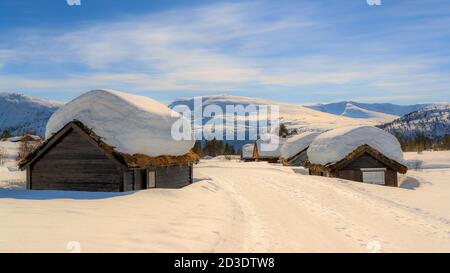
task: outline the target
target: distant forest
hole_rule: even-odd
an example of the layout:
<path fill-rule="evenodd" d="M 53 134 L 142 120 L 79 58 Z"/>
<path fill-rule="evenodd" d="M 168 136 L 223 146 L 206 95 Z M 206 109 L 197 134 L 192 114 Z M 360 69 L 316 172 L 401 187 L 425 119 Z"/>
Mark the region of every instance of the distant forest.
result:
<path fill-rule="evenodd" d="M 407 138 L 402 136 L 401 134 L 396 134 L 396 136 L 399 141 L 404 152 L 420 152 L 426 150 L 450 150 L 450 135 L 446 134 L 442 139 L 436 141 L 422 134 L 417 134 L 416 136 Z"/>
<path fill-rule="evenodd" d="M 217 140 L 214 138 L 215 139 L 201 141 L 197 140 L 193 148 L 193 151 L 199 155 L 200 157 L 209 156 L 215 157 L 221 155 L 236 155 L 240 153 L 240 150 L 237 150 L 230 144 L 221 140 Z"/>

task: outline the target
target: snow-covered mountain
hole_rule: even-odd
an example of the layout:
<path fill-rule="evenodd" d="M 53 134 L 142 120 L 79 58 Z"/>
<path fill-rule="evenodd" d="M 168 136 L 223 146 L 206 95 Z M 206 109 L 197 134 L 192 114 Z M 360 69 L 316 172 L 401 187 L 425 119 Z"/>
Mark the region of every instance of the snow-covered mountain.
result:
<path fill-rule="evenodd" d="M 381 123 L 386 123 L 394 120 L 403 115 L 425 108 L 436 106 L 448 105 L 448 102 L 438 103 L 419 104 L 409 105 L 399 105 L 388 103 L 362 103 L 350 101 L 343 101 L 339 102 L 324 104 L 306 104 L 303 106 L 313 109 L 331 114 L 349 117 L 353 118 L 368 119 Z"/>
<path fill-rule="evenodd" d="M 225 113 L 227 104 L 233 106 L 241 105 L 245 107 L 251 104 L 258 105 L 279 105 L 281 122 L 285 124 L 287 128 L 292 130 L 294 129 L 299 132 L 314 131 L 323 131 L 343 126 L 360 125 L 375 125 L 379 123 L 369 119 L 357 119 L 326 113 L 297 104 L 292 104 L 264 99 L 225 95 L 212 95 L 202 97 L 203 105 L 203 109 L 211 105 L 217 105 Z M 185 98 L 183 99 L 178 99 L 171 103 L 168 107 L 173 108 L 178 105 L 185 105 L 193 110 L 194 98 Z M 248 117 L 248 120 L 258 119 L 256 113 L 247 113 Z M 236 147 L 246 142 L 231 141 Z M 253 129 L 247 126 L 243 128 L 237 128 L 237 130 L 243 130 L 248 131 Z M 211 119 L 203 118 L 203 124 L 207 123 Z M 233 116 L 229 116 L 224 118 L 226 120 L 235 117 Z M 236 118 L 247 118 L 244 116 L 239 116 Z"/>
<path fill-rule="evenodd" d="M 426 136 L 434 140 L 439 140 L 446 134 L 450 134 L 450 110 L 449 106 L 435 106 L 433 107 L 429 107 L 407 114 L 400 118 L 389 123 L 384 124 L 379 127 L 388 131 L 394 134 L 400 134 L 405 138 L 409 138 L 414 137 L 419 134 Z"/>
<path fill-rule="evenodd" d="M 26 133 L 33 133 L 41 136 L 42 138 L 44 136 L 46 124 L 51 115 L 63 105 L 63 103 L 57 102 L 53 102 L 16 93 L 0 93 L 0 133 L 7 129 L 12 135 L 18 135 Z"/>
<path fill-rule="evenodd" d="M 377 122 L 382 123 L 388 122 L 396 119 L 398 116 L 383 113 L 369 110 L 359 107 L 350 102 L 348 103 L 347 103 L 344 111 L 341 115 L 341 116 L 352 117 L 350 118 L 368 119 L 373 120 Z"/>
<path fill-rule="evenodd" d="M 290 129 L 296 129 L 301 132 L 306 131 L 321 131 L 349 125 L 372 125 L 377 123 L 370 120 L 359 120 L 352 118 L 342 116 L 338 116 L 311 109 L 298 104 L 292 104 L 264 99 L 225 95 L 212 95 L 202 97 L 203 101 L 203 109 L 210 105 L 216 105 L 220 107 L 225 114 L 227 104 L 228 105 L 236 106 L 238 105 L 247 106 L 251 104 L 258 105 L 279 105 L 281 122 L 285 124 Z M 173 108 L 177 105 L 186 105 L 193 110 L 194 98 L 185 98 L 183 99 L 177 99 L 169 105 L 169 108 Z M 251 119 L 256 117 L 255 113 L 250 113 L 249 118 Z"/>

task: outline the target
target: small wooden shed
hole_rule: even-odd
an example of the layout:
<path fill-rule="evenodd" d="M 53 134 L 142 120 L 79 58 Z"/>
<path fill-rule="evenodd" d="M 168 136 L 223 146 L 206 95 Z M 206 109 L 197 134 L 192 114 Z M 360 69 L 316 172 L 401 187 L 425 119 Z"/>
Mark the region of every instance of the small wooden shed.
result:
<path fill-rule="evenodd" d="M 303 166 L 308 160 L 308 156 L 307 151 L 310 145 L 313 141 L 321 132 L 304 132 L 297 135 L 292 136 L 285 141 L 280 150 L 281 154 L 280 159 L 284 166 Z"/>
<path fill-rule="evenodd" d="M 246 144 L 242 146 L 240 155 L 241 161 L 248 162 L 256 161 L 255 160 L 253 153 L 254 149 L 254 143 L 249 143 L 251 144 Z"/>
<path fill-rule="evenodd" d="M 27 189 L 34 190 L 62 190 L 85 191 L 120 192 L 154 188 L 180 188 L 193 182 L 193 165 L 199 158 L 195 153 L 191 152 L 181 156 L 165 156 L 151 157 L 140 154 L 131 155 L 119 152 L 105 142 L 90 129 L 77 119 L 66 125 L 20 162 L 19 167 L 27 172 Z"/>
<path fill-rule="evenodd" d="M 401 173 L 403 174 L 407 172 L 407 167 L 400 163 L 386 156 L 385 155 L 369 145 L 365 144 L 360 146 L 340 161 L 333 163 L 324 165 L 318 164 L 312 164 L 307 161 L 305 165 L 309 170 L 310 175 L 315 175 L 340 178 L 350 180 L 361 182 L 397 187 L 398 183 L 397 173 Z"/>
<path fill-rule="evenodd" d="M 255 161 L 263 161 L 271 163 L 277 163 L 280 159 L 280 150 L 281 146 L 284 142 L 284 138 L 280 138 L 279 141 L 280 143 L 277 145 L 271 145 L 274 146 L 272 150 L 266 150 L 262 149 L 262 146 L 264 142 L 260 139 L 255 142 L 253 152 L 253 157 Z"/>
<path fill-rule="evenodd" d="M 290 158 L 286 158 L 282 157 L 281 160 L 284 166 L 304 166 L 304 164 L 308 161 L 308 157 L 307 152 L 308 147 L 291 157 Z"/>

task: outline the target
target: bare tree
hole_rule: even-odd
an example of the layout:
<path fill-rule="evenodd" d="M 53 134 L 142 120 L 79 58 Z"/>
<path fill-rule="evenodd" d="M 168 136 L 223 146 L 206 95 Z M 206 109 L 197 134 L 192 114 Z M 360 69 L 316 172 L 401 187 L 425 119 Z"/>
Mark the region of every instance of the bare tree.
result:
<path fill-rule="evenodd" d="M 32 152 L 40 145 L 40 142 L 36 141 L 22 141 L 21 144 L 18 159 L 19 161 L 25 158 Z"/>
<path fill-rule="evenodd" d="M 4 147 L 0 147 L 0 166 L 3 166 L 5 162 L 7 155 L 7 151 Z"/>

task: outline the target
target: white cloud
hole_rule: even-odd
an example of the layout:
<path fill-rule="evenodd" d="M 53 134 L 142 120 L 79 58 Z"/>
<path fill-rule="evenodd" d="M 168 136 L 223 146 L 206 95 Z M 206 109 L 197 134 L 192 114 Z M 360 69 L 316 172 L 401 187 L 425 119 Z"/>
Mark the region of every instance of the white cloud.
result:
<path fill-rule="evenodd" d="M 237 90 L 252 92 L 287 90 L 312 90 L 321 94 L 345 92 L 359 96 L 362 89 L 369 96 L 377 95 L 384 96 L 386 92 L 396 92 L 400 98 L 405 93 L 431 88 L 437 92 L 445 92 L 450 84 L 445 72 L 440 71 L 439 67 L 449 62 L 442 54 L 426 55 L 404 52 L 407 47 L 402 41 L 401 33 L 394 35 L 395 27 L 389 30 L 389 45 L 383 40 L 384 30 L 379 30 L 363 35 L 346 32 L 338 27 L 347 20 L 351 20 L 343 10 L 334 15 L 341 20 L 334 25 L 326 18 L 318 16 L 317 10 L 305 5 L 283 6 L 257 2 L 246 2 L 209 5 L 195 8 L 176 10 L 147 16 L 122 18 L 114 21 L 75 26 L 71 29 L 52 31 L 35 29 L 20 33 L 16 39 L 14 49 L 0 49 L 0 68 L 12 63 L 25 63 L 42 68 L 42 74 L 25 75 L 11 74 L 0 76 L 0 89 L 24 89 L 85 90 L 103 87 L 120 88 L 128 90 L 149 91 L 199 92 Z M 47 66 L 62 67 L 57 76 L 45 71 Z M 407 29 L 409 34 L 411 29 L 423 27 L 414 25 L 402 26 L 397 29 Z M 430 22 L 427 35 L 432 36 L 434 28 Z"/>

